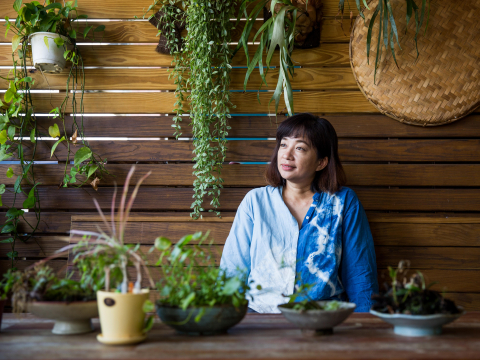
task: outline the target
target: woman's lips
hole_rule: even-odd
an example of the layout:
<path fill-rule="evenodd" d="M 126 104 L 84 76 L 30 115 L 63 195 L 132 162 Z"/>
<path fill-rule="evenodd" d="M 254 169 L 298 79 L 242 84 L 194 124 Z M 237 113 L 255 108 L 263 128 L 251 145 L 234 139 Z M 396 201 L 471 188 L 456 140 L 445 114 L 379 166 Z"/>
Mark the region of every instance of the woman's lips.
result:
<path fill-rule="evenodd" d="M 292 171 L 296 168 L 294 166 L 284 165 L 286 164 L 281 164 L 282 170 L 287 171 Z"/>

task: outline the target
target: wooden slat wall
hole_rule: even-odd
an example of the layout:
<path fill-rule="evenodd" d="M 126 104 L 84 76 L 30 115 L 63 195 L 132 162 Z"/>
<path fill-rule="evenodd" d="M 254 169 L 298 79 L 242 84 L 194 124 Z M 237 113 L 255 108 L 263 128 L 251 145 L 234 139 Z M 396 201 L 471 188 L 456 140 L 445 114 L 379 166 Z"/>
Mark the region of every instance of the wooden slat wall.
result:
<path fill-rule="evenodd" d="M 95 214 L 92 199 L 96 197 L 103 208 L 108 209 L 114 184 L 122 184 L 132 163 L 138 163 L 135 179 L 149 170 L 153 172 L 140 191 L 135 207 L 134 220 L 127 230 L 128 238 L 148 246 L 156 236 L 166 235 L 175 239 L 189 232 L 210 229 L 220 250 L 229 230 L 237 207 L 248 189 L 264 185 L 263 172 L 272 152 L 277 125 L 286 117 L 267 116 L 275 110 L 267 104 L 272 93 L 262 92 L 258 104 L 256 92 L 242 92 L 246 60 L 240 51 L 233 60 L 232 85 L 232 100 L 237 107 L 232 118 L 227 160 L 238 162 L 261 162 L 256 164 L 225 164 L 224 169 L 225 189 L 221 198 L 224 220 L 210 218 L 196 223 L 188 223 L 192 192 L 192 135 L 186 118 L 183 128 L 185 140 L 175 140 L 172 135 L 173 82 L 167 78 L 172 57 L 155 53 L 156 29 L 144 20 L 134 20 L 151 1 L 102 0 L 79 0 L 80 13 L 88 13 L 91 19 L 109 18 L 102 44 L 80 44 L 86 67 L 85 126 L 92 147 L 109 161 L 107 167 L 114 176 L 104 178 L 97 193 L 92 189 L 59 188 L 65 164 L 40 164 L 36 165 L 43 211 L 38 234 L 27 242 L 16 245 L 20 255 L 17 267 L 24 268 L 41 258 L 50 255 L 64 245 L 70 227 L 85 229 L 95 226 L 88 214 Z M 480 310 L 480 205 L 480 112 L 449 125 L 431 128 L 408 126 L 381 115 L 362 95 L 355 82 L 349 63 L 348 47 L 350 22 L 348 4 L 344 21 L 337 17 L 338 0 L 324 0 L 321 47 L 314 49 L 294 51 L 293 59 L 298 67 L 292 82 L 296 112 L 306 111 L 322 115 L 331 121 L 339 136 L 340 153 L 348 178 L 348 185 L 355 190 L 367 211 L 375 242 L 380 278 L 389 264 L 395 266 L 401 258 L 411 259 L 413 268 L 423 270 L 430 280 L 439 280 L 438 290 L 445 287 L 450 297 L 469 309 Z M 36 93 L 34 97 L 37 113 L 47 113 L 63 99 L 65 74 L 47 76 L 48 82 L 35 70 L 30 75 L 36 79 L 35 90 L 60 90 L 54 94 Z M 35 158 L 40 161 L 65 161 L 66 150 L 59 145 L 55 158 L 49 159 L 52 142 L 41 141 Z M 11 33 L 7 39 L 0 39 L 0 66 L 11 66 Z M 0 164 L 0 182 L 12 189 L 14 179 L 5 178 L 8 166 L 18 173 L 18 165 Z M 6 244 L 0 244 L 0 273 L 10 266 L 5 254 L 9 249 Z M 13 16 L 11 0 L 0 2 L 0 17 Z M 40 131 L 46 134 L 54 119 L 39 116 Z M 275 69 L 268 74 L 266 91 L 274 88 L 278 74 Z M 258 90 L 260 77 L 254 73 L 246 90 Z M 52 266 L 59 271 L 66 270 L 67 258 L 52 261 Z M 236 42 L 245 24 L 241 23 L 232 33 L 232 40 Z M 1 196 L 5 205 L 12 204 L 12 195 L 8 192 Z M 357 14 L 354 2 L 349 1 L 355 17 Z M 0 79 L 0 89 L 6 89 L 7 83 Z M 66 117 L 67 128 L 71 128 L 72 118 Z M 8 69 L 0 69 L 0 76 L 8 75 Z M 27 214 L 27 221 L 33 221 L 33 214 Z M 22 229 L 28 232 L 28 225 L 22 224 Z"/>

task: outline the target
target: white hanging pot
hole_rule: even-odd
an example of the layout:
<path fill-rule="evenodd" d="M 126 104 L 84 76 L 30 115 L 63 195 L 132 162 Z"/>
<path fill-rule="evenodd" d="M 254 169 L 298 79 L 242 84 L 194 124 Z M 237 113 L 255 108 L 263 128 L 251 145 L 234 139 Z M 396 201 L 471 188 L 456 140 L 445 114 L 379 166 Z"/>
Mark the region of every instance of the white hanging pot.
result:
<path fill-rule="evenodd" d="M 64 54 L 68 41 L 67 37 L 55 33 L 47 32 L 35 32 L 28 37 L 32 47 L 32 60 L 35 68 L 45 73 L 60 73 L 64 68 L 66 64 L 66 59 L 64 58 Z M 61 37 L 66 44 L 58 47 L 54 40 Z M 46 41 L 48 42 L 48 46 L 46 45 Z"/>

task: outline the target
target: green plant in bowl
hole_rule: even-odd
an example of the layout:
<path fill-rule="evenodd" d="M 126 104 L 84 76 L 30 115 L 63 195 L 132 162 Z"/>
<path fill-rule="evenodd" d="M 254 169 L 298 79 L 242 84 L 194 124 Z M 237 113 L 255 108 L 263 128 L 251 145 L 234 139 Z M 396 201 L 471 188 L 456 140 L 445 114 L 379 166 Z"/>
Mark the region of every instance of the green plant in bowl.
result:
<path fill-rule="evenodd" d="M 157 285 L 161 297 L 156 303 L 157 313 L 163 322 L 181 332 L 192 334 L 214 334 L 224 332 L 243 318 L 247 310 L 248 301 L 246 297 L 250 288 L 245 278 L 240 275 L 230 275 L 214 264 L 214 246 L 208 240 L 208 233 L 204 235 L 200 232 L 185 236 L 174 244 L 169 239 L 162 237 L 157 238 L 151 251 L 160 251 L 159 259 L 156 265 L 161 266 L 162 276 Z"/>

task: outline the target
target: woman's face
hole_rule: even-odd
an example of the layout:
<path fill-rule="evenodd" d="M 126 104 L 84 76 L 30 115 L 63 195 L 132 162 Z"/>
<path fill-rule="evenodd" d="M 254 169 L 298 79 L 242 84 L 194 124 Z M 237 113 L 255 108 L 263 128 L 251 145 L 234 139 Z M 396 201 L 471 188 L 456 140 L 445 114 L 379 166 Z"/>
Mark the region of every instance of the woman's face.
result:
<path fill-rule="evenodd" d="M 318 159 L 316 149 L 310 145 L 307 139 L 302 137 L 284 137 L 281 141 L 278 151 L 277 163 L 278 169 L 282 177 L 288 181 L 301 184 L 304 183 L 309 185 L 312 182 L 316 172 L 322 170 L 328 163 L 328 158 Z"/>

